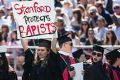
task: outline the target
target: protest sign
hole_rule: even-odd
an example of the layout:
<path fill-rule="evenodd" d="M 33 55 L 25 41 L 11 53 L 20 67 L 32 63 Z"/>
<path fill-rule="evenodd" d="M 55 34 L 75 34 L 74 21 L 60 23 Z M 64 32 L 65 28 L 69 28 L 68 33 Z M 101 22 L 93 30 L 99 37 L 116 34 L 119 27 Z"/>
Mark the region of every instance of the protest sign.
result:
<path fill-rule="evenodd" d="M 19 38 L 25 38 L 34 39 L 38 38 L 36 39 L 41 38 L 52 38 L 53 34 L 54 36 L 57 30 L 55 26 L 55 17 L 54 4 L 54 0 L 36 0 L 34 1 L 26 1 L 14 2 L 12 3 L 13 13 L 15 20 L 17 24 L 18 39 Z"/>

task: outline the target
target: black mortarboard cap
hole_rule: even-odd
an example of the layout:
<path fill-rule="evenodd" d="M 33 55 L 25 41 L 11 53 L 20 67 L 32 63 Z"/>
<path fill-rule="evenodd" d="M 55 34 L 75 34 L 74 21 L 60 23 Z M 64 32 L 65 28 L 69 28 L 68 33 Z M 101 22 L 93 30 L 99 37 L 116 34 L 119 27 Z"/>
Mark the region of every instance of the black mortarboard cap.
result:
<path fill-rule="evenodd" d="M 78 58 L 84 53 L 82 49 L 80 49 L 76 51 L 72 53 L 72 54 L 74 58 Z"/>
<path fill-rule="evenodd" d="M 109 60 L 111 60 L 115 59 L 119 57 L 120 59 L 120 50 L 116 49 L 115 49 L 111 51 L 106 54 L 106 58 Z"/>
<path fill-rule="evenodd" d="M 73 40 L 69 37 L 67 36 L 70 34 L 65 34 L 67 35 L 64 35 L 60 37 L 57 39 L 59 44 L 59 46 L 66 42 L 71 41 Z"/>
<path fill-rule="evenodd" d="M 98 45 L 93 45 L 93 53 L 94 51 L 101 52 L 103 55 L 104 51 L 104 48 Z"/>
<path fill-rule="evenodd" d="M 51 41 L 43 39 L 39 39 L 37 43 L 38 46 L 41 47 L 45 47 L 51 49 Z"/>

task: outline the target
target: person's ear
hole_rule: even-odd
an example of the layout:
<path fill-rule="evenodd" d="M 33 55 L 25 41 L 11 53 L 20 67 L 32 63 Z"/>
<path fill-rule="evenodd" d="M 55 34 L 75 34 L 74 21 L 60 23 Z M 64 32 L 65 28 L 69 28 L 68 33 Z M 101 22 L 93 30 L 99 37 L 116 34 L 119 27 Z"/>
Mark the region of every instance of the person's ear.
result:
<path fill-rule="evenodd" d="M 118 56 L 117 61 L 120 61 L 120 58 Z"/>

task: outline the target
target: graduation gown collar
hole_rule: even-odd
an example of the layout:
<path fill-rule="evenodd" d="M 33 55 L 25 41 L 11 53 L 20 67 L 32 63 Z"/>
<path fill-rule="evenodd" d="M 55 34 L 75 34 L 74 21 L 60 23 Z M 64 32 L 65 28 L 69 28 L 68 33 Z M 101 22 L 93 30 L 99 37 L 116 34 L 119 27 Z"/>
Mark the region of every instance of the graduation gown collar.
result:
<path fill-rule="evenodd" d="M 58 50 L 59 53 L 66 56 L 70 56 L 70 53 L 65 52 L 60 50 L 59 52 Z"/>

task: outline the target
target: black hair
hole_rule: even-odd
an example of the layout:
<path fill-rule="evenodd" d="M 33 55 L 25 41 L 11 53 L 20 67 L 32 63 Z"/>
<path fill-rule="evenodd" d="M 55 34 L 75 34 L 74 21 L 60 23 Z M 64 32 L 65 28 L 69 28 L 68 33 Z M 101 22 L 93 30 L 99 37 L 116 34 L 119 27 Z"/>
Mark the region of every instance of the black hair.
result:
<path fill-rule="evenodd" d="M 109 62 L 111 65 L 115 64 L 115 63 L 117 59 L 118 58 L 114 58 L 111 60 L 109 60 Z"/>
<path fill-rule="evenodd" d="M 80 10 L 75 10 L 77 11 L 73 11 L 73 14 L 77 14 L 78 17 L 77 20 L 80 25 L 81 21 L 81 14 Z"/>
<path fill-rule="evenodd" d="M 106 54 L 106 58 L 111 65 L 114 65 L 117 60 L 117 58 L 120 58 L 120 53 L 118 51 L 114 50 L 112 51 L 111 52 Z"/>

